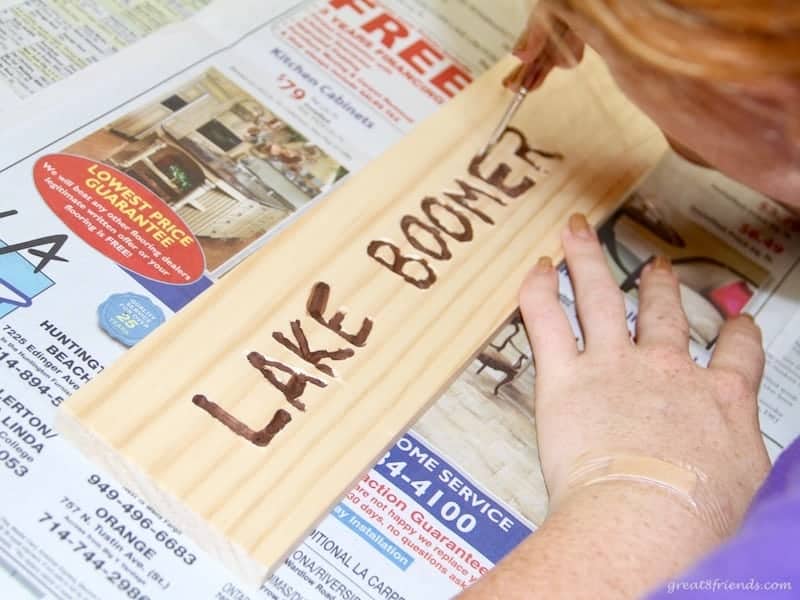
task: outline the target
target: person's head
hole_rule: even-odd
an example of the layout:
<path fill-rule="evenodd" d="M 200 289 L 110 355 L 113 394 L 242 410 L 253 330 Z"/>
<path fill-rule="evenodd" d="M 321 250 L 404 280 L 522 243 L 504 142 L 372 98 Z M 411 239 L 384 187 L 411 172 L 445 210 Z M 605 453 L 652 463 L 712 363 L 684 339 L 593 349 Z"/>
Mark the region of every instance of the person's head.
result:
<path fill-rule="evenodd" d="M 567 24 L 577 35 L 602 55 L 623 91 L 659 125 L 674 145 L 734 178 L 785 203 L 800 206 L 800 0 L 541 0 L 538 15 L 553 16 Z"/>

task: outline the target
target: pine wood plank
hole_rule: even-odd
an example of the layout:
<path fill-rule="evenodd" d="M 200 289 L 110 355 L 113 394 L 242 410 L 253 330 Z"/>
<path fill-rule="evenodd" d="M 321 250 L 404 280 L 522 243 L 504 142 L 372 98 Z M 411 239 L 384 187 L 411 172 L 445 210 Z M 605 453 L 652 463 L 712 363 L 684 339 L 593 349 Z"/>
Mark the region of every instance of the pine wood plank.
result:
<path fill-rule="evenodd" d="M 499 83 L 513 63 L 505 60 L 392 149 L 308 213 L 70 399 L 59 413 L 63 433 L 241 576 L 260 582 L 445 387 L 516 308 L 518 286 L 528 268 L 543 253 L 559 258 L 559 233 L 570 213 L 583 210 L 595 224 L 611 212 L 624 192 L 657 160 L 665 145 L 659 133 L 619 92 L 597 58 L 590 54 L 576 71 L 555 74 L 544 88 L 529 97 L 502 143 L 481 162 L 474 157 L 510 99 Z M 310 294 L 330 288 L 322 322 L 346 311 L 340 333 L 311 317 Z M 267 442 L 269 431 L 243 438 L 232 429 L 261 431 L 273 419 L 286 425 Z M 395 258 L 387 242 L 414 260 L 395 272 L 377 259 L 391 264 Z M 300 344 L 291 327 L 298 321 L 311 350 L 289 349 Z M 232 428 L 210 414 L 215 405 L 226 411 Z M 279 390 L 294 372 L 294 384 L 303 394 Z M 467 199 L 458 180 L 482 192 Z M 338 351 L 333 357 L 309 354 L 318 350 Z M 519 151 L 524 137 L 534 150 Z M 363 327 L 361 339 L 352 338 Z"/>

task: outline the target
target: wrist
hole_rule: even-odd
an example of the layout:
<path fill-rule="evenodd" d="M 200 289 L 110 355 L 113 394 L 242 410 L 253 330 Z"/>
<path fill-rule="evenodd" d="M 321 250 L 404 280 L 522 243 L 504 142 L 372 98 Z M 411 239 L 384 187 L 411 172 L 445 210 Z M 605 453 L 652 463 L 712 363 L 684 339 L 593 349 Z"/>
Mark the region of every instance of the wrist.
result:
<path fill-rule="evenodd" d="M 555 504 L 537 534 L 540 547 L 546 549 L 558 540 L 568 548 L 567 553 L 593 557 L 591 561 L 581 561 L 582 567 L 590 571 L 586 573 L 587 581 L 592 581 L 597 590 L 596 598 L 638 597 L 659 581 L 678 575 L 719 543 L 720 537 L 685 504 L 657 487 L 629 481 L 609 481 L 575 490 Z"/>
<path fill-rule="evenodd" d="M 610 451 L 601 453 L 587 453 L 579 457 L 572 466 L 562 485 L 553 492 L 550 503 L 557 505 L 566 497 L 578 491 L 612 483 L 624 483 L 630 485 L 620 489 L 641 490 L 643 494 L 657 500 L 659 495 L 672 500 L 671 504 L 680 504 L 694 516 L 699 524 L 711 529 L 718 539 L 724 538 L 731 531 L 733 520 L 730 508 L 720 501 L 705 473 L 691 465 L 624 451 Z"/>
<path fill-rule="evenodd" d="M 628 536 L 636 537 L 642 545 L 656 544 L 660 546 L 666 544 L 711 548 L 720 542 L 723 536 L 708 523 L 698 516 L 697 512 L 682 498 L 661 487 L 639 481 L 625 480 L 610 480 L 570 490 L 552 503 L 547 518 L 570 519 L 577 518 L 589 525 L 594 521 L 601 520 L 607 523 L 606 531 L 620 540 Z"/>
<path fill-rule="evenodd" d="M 598 599 L 642 597 L 658 582 L 676 576 L 716 543 L 711 529 L 700 527 L 693 512 L 656 488 L 626 481 L 611 481 L 581 488 L 560 498 L 538 530 L 504 560 L 467 595 L 471 598 L 504 598 L 508 597 Z M 524 595 L 520 577 L 525 572 Z"/>

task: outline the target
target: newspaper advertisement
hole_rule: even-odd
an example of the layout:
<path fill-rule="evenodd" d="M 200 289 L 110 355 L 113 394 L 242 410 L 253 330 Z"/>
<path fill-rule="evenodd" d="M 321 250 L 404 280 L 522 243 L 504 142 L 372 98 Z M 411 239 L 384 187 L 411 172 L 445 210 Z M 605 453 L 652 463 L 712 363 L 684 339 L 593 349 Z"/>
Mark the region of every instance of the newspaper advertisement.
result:
<path fill-rule="evenodd" d="M 193 59 L 164 78 L 164 66 L 155 66 L 152 80 L 122 99 L 120 90 L 77 109 L 71 123 L 53 126 L 51 143 L 22 146 L 0 168 L 11 199 L 0 207 L 0 457 L 3 497 L 0 513 L 0 589 L 4 598 L 346 598 L 451 597 L 477 579 L 533 530 L 533 526 L 422 438 L 410 432 L 366 475 L 260 590 L 246 588 L 165 520 L 61 439 L 53 424 L 56 408 L 74 391 L 232 269 L 282 227 L 407 132 L 508 51 L 518 18 L 489 22 L 467 2 L 453 3 L 456 16 L 422 2 L 314 0 L 267 7 L 213 3 L 182 24 L 203 2 L 72 3 L 22 2 L 3 8 L 15 33 L 21 21 L 34 23 L 39 36 L 8 49 L 9 61 L 32 57 L 31 44 L 65 70 L 24 79 L 26 66 L 13 61 L 2 88 L 20 101 L 4 114 L 21 115 L 54 95 L 83 86 L 87 88 L 121 70 L 142 71 L 135 54 L 185 56 L 184 39 L 194 38 Z M 94 55 L 74 56 L 68 44 L 92 39 L 98 44 Z M 213 23 L 212 33 L 196 35 Z M 57 52 L 76 60 L 68 64 Z"/>
<path fill-rule="evenodd" d="M 535 369 L 520 318 L 516 315 L 450 389 L 338 504 L 260 590 L 247 588 L 156 513 L 61 439 L 53 425 L 56 408 L 73 392 L 237 265 L 273 235 L 433 112 L 507 51 L 525 15 L 487 9 L 479 0 L 430 3 L 420 0 L 359 0 L 79 3 L 37 1 L 0 4 L 0 26 L 11 18 L 54 19 L 100 41 L 121 19 L 131 31 L 106 49 L 23 92 L 18 72 L 0 85 L 9 142 L 0 154 L 0 176 L 8 198 L 0 206 L 0 595 L 4 598 L 72 598 L 357 599 L 450 598 L 481 576 L 542 522 L 548 498 L 538 464 L 532 406 Z M 785 324 L 796 317 L 798 223 L 787 211 L 739 185 L 669 155 L 599 232 L 635 322 L 637 273 L 657 253 L 674 259 L 692 329 L 692 352 L 698 361 L 707 360 L 723 319 L 746 310 L 763 325 L 770 364 L 760 398 L 762 429 L 773 457 L 800 431 L 796 391 L 798 347 Z M 97 81 L 113 82 L 106 94 L 85 98 Z M 569 311 L 575 309 L 565 274 L 561 298 Z M 39 108 L 54 104 L 64 97 L 61 114 Z M 33 57 L 19 45 L 7 52 Z"/>

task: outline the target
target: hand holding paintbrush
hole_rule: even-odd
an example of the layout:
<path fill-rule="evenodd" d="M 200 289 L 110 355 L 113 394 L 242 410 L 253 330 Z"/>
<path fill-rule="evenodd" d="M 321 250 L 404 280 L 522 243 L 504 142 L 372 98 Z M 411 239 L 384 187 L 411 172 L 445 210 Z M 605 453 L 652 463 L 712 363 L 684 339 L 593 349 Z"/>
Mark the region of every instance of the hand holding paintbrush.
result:
<path fill-rule="evenodd" d="M 538 5 L 532 12 L 527 25 L 514 47 L 513 54 L 522 62 L 504 79 L 503 84 L 516 94 L 480 154 L 485 155 L 499 140 L 529 92 L 538 88 L 554 67 L 570 68 L 576 66 L 583 56 L 584 43 L 561 19 L 540 9 Z"/>

